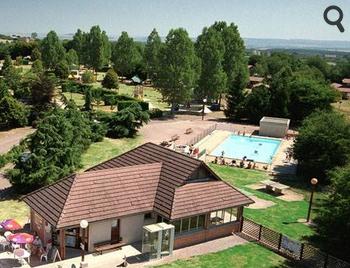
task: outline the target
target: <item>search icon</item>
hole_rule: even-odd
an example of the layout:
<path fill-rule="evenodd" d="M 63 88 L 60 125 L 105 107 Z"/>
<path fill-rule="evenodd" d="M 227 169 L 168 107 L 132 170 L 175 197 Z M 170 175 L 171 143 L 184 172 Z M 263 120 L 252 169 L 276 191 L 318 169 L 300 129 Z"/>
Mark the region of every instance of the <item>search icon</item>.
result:
<path fill-rule="evenodd" d="M 345 30 L 342 24 L 341 23 L 343 19 L 343 13 L 342 9 L 337 6 L 333 5 L 328 7 L 327 7 L 324 12 L 324 20 L 330 25 L 335 26 L 333 25 L 337 26 L 340 32 L 344 32 Z M 330 20 L 328 17 L 329 12 L 334 10 L 337 11 L 339 16 L 337 20 Z"/>

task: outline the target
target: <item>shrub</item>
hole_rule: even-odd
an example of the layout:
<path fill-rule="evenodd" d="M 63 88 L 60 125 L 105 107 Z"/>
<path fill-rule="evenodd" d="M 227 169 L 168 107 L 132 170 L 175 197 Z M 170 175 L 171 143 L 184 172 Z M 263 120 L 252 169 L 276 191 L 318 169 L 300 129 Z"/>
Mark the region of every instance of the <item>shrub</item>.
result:
<path fill-rule="evenodd" d="M 93 72 L 89 71 L 87 71 L 83 73 L 82 76 L 82 82 L 86 84 L 89 84 L 94 82 L 95 80 L 95 78 Z"/>
<path fill-rule="evenodd" d="M 130 100 L 126 101 L 119 101 L 118 104 L 118 111 L 120 111 L 126 108 L 127 108 L 133 104 L 136 103 L 140 105 L 143 111 L 148 111 L 149 109 L 149 104 L 148 102 L 133 100 Z"/>
<path fill-rule="evenodd" d="M 163 111 L 157 108 L 153 108 L 155 109 L 151 109 L 149 112 L 150 117 L 151 119 L 156 118 L 161 118 L 163 115 Z"/>
<path fill-rule="evenodd" d="M 0 102 L 0 128 L 9 128 L 20 127 L 26 125 L 28 121 L 27 118 L 28 113 L 27 112 L 26 107 L 21 103 L 12 97 L 10 96 L 5 96 Z"/>
<path fill-rule="evenodd" d="M 118 76 L 116 72 L 112 69 L 109 69 L 106 74 L 102 82 L 102 86 L 105 88 L 112 89 L 117 89 L 119 88 L 118 81 Z"/>

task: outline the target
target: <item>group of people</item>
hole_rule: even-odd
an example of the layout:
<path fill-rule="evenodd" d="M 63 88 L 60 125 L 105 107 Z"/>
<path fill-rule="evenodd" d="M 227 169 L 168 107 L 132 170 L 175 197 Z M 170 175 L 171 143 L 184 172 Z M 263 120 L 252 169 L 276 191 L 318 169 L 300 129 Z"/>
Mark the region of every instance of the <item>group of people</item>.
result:
<path fill-rule="evenodd" d="M 234 159 L 233 158 L 230 162 L 226 162 L 225 158 L 224 157 L 224 152 L 223 150 L 220 157 L 215 157 L 215 158 L 212 162 L 212 163 L 221 165 L 225 165 L 242 168 L 250 169 L 254 169 L 259 168 L 254 160 L 248 160 L 246 156 L 245 155 L 239 163 L 236 163 L 238 162 Z M 262 167 L 263 169 L 267 170 L 268 166 L 266 165 Z M 247 165 L 246 162 L 246 161 L 248 161 Z"/>

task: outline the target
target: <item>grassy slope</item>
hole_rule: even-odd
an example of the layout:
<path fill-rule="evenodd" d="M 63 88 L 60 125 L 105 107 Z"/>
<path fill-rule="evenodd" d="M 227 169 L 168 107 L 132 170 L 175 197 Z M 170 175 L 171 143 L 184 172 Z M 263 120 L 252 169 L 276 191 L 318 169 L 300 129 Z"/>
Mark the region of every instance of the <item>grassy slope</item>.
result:
<path fill-rule="evenodd" d="M 350 100 L 342 100 L 342 102 L 340 106 L 339 103 L 335 103 L 331 105 L 336 109 L 334 110 L 336 110 L 342 113 L 349 119 L 350 119 Z"/>
<path fill-rule="evenodd" d="M 1 200 L 0 203 L 0 221 L 7 219 L 16 219 L 19 223 L 23 224 L 27 223 L 27 222 L 29 218 L 29 208 L 23 201 L 15 200 L 17 199 L 12 199 L 10 200 Z"/>
<path fill-rule="evenodd" d="M 270 178 L 265 172 L 228 167 L 224 167 L 212 164 L 211 167 L 219 176 L 231 184 L 239 188 L 249 192 L 262 199 L 274 201 L 275 205 L 265 209 L 253 209 L 245 208 L 244 213 L 245 216 L 276 231 L 281 232 L 292 238 L 300 240 L 305 236 L 309 236 L 313 234 L 313 230 L 308 226 L 297 222 L 298 219 L 306 217 L 308 208 L 307 193 L 304 189 L 292 189 L 295 191 L 304 194 L 305 198 L 301 201 L 288 202 L 277 198 L 269 194 L 246 187 L 249 185 Z M 316 192 L 315 199 L 322 196 L 322 195 Z"/>
<path fill-rule="evenodd" d="M 101 142 L 93 143 L 89 148 L 82 156 L 82 168 L 83 170 L 100 163 L 111 158 L 121 154 L 141 144 L 143 138 L 139 136 L 135 138 L 112 139 L 106 138 Z"/>
<path fill-rule="evenodd" d="M 200 256 L 193 257 L 187 260 L 180 260 L 173 262 L 169 264 L 162 265 L 156 267 L 167 268 L 188 268 L 199 267 L 222 268 L 235 267 L 239 268 L 246 267 L 286 267 L 285 265 L 286 263 L 284 258 L 258 245 L 253 243 L 248 244 L 240 245 L 215 253 L 208 254 Z"/>

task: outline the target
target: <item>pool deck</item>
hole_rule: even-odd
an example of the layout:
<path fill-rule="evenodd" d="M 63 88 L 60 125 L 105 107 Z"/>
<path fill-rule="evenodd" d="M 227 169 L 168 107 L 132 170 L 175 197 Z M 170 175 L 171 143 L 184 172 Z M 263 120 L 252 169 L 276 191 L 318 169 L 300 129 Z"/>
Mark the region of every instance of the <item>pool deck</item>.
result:
<path fill-rule="evenodd" d="M 293 139 L 288 140 L 284 139 L 277 139 L 282 141 L 275 154 L 271 164 L 267 163 L 256 162 L 256 169 L 261 170 L 265 170 L 274 174 L 292 175 L 296 173 L 296 160 L 286 161 L 286 153 L 287 149 L 293 147 Z M 196 144 L 195 146 L 199 147 L 200 151 L 206 149 L 206 154 L 201 157 L 201 161 L 210 162 L 214 160 L 215 156 L 210 155 L 213 150 L 220 144 L 230 135 L 238 133 L 236 132 L 225 130 L 216 130 L 210 135 L 209 135 Z M 250 136 L 254 131 L 249 131 L 251 132 L 246 132 L 246 136 Z M 228 164 L 232 159 L 225 157 L 225 160 Z M 263 168 L 267 166 L 267 170 Z M 256 136 L 262 138 L 264 137 Z M 241 159 L 235 159 L 240 160 Z"/>

